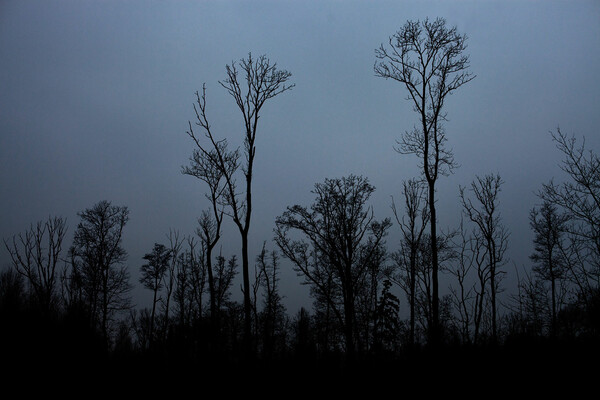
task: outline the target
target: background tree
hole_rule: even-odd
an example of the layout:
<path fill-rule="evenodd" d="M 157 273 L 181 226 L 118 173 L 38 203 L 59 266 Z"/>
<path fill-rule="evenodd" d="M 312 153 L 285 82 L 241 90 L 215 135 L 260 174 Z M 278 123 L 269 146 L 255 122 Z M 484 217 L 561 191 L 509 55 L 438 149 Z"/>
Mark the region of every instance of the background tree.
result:
<path fill-rule="evenodd" d="M 8 268 L 0 272 L 0 314 L 4 317 L 12 317 L 20 311 L 24 305 L 23 303 L 25 298 L 25 282 L 23 276 L 12 269 Z"/>
<path fill-rule="evenodd" d="M 4 244 L 11 258 L 12 265 L 18 273 L 24 277 L 39 307 L 47 312 L 54 308 L 58 299 L 57 292 L 60 275 L 57 266 L 60 260 L 63 241 L 67 230 L 65 219 L 58 217 L 50 218 L 44 222 L 40 221 L 24 233 L 13 236 L 11 241 L 4 239 Z"/>
<path fill-rule="evenodd" d="M 315 330 L 314 327 L 314 323 L 309 312 L 303 307 L 302 307 L 294 317 L 292 323 L 292 350 L 299 361 L 308 359 L 316 353 L 317 344 L 314 335 Z"/>
<path fill-rule="evenodd" d="M 468 217 L 476 226 L 486 246 L 485 250 L 487 255 L 487 265 L 489 269 L 489 276 L 491 307 L 492 339 L 495 343 L 497 339 L 497 295 L 501 273 L 500 268 L 505 262 L 504 256 L 507 249 L 509 233 L 502 223 L 498 210 L 498 196 L 503 182 L 500 176 L 491 174 L 483 177 L 477 176 L 470 186 L 470 190 L 474 197 L 475 203 L 466 195 L 464 186 L 459 188 L 460 196 L 464 211 Z"/>
<path fill-rule="evenodd" d="M 472 238 L 468 237 L 465 231 L 462 218 L 459 231 L 460 241 L 453 244 L 456 252 L 454 267 L 448 271 L 455 276 L 458 284 L 458 289 L 451 285 L 450 288 L 455 308 L 458 312 L 458 321 L 463 343 L 471 343 L 471 327 L 473 316 L 473 309 L 472 305 L 474 286 L 468 280 L 470 273 L 475 263 Z"/>
<path fill-rule="evenodd" d="M 548 298 L 548 291 L 541 279 L 536 279 L 532 274 L 525 271 L 522 277 L 517 270 L 517 293 L 511 297 L 511 305 L 513 312 L 509 329 L 512 334 L 524 337 L 540 337 L 544 335 L 547 322 L 551 317 L 550 302 Z"/>
<path fill-rule="evenodd" d="M 570 221 L 567 227 L 570 242 L 564 258 L 569 278 L 577 289 L 578 301 L 588 309 L 597 309 L 600 302 L 600 160 L 596 152 L 586 149 L 584 140 L 579 146 L 575 137 L 566 135 L 558 128 L 556 132 L 552 132 L 552 138 L 563 157 L 560 167 L 566 174 L 568 180 L 559 184 L 552 181 L 544 185 L 539 194 L 542 199 L 557 207 L 561 214 L 566 214 Z M 600 329 L 600 318 L 595 317 L 595 323 Z"/>
<path fill-rule="evenodd" d="M 275 250 L 268 252 L 266 248 L 266 242 L 264 242 L 261 251 L 256 259 L 258 267 L 261 272 L 261 285 L 263 288 L 263 306 L 262 321 L 263 343 L 263 352 L 267 357 L 271 357 L 276 349 L 276 339 L 278 335 L 282 333 L 285 317 L 286 308 L 283 302 L 283 297 L 280 293 L 279 286 L 279 270 L 280 266 L 279 261 L 279 255 Z"/>
<path fill-rule="evenodd" d="M 174 293 L 175 309 L 177 316 L 177 327 L 184 341 L 188 340 L 192 323 L 195 317 L 199 315 L 201 307 L 201 301 L 204 291 L 206 281 L 205 278 L 206 275 L 205 266 L 202 262 L 202 251 L 198 251 L 197 247 L 198 243 L 191 236 L 187 238 L 187 248 L 180 252 L 178 261 L 176 264 L 176 273 Z"/>
<path fill-rule="evenodd" d="M 221 312 L 225 309 L 231 297 L 231 291 L 233 280 L 237 274 L 238 263 L 235 254 L 228 259 L 221 254 L 216 258 L 217 264 L 215 281 L 216 291 L 216 302 L 218 310 Z"/>
<path fill-rule="evenodd" d="M 387 278 L 383 283 L 383 289 L 378 303 L 375 334 L 376 334 L 376 344 L 381 350 L 392 351 L 396 351 L 398 347 L 400 326 L 399 315 L 400 301 L 391 291 L 392 282 Z M 414 339 L 413 335 L 410 339 Z"/>
<path fill-rule="evenodd" d="M 124 206 L 114 206 L 109 202 L 104 200 L 78 214 L 81 220 L 75 232 L 71 251 L 72 255 L 71 276 L 80 276 L 82 294 L 91 319 L 93 328 L 98 328 L 109 347 L 112 324 L 117 313 L 131 309 L 131 299 L 129 294 L 132 287 L 129 281 L 129 273 L 125 265 L 127 258 L 127 253 L 121 245 L 123 230 L 128 220 L 129 210 Z"/>
<path fill-rule="evenodd" d="M 557 282 L 561 282 L 566 271 L 566 264 L 564 260 L 565 246 L 563 242 L 565 234 L 567 230 L 568 215 L 562 214 L 558 214 L 556 207 L 546 200 L 541 207 L 532 209 L 530 215 L 530 225 L 534 233 L 534 251 L 530 258 L 535 264 L 533 270 L 542 280 L 550 282 L 551 313 L 551 332 L 553 336 L 556 334 L 557 326 L 557 308 L 560 307 L 559 303 L 559 291 L 557 287 Z"/>
<path fill-rule="evenodd" d="M 432 319 L 434 326 L 431 339 L 437 342 L 439 331 L 439 297 L 437 241 L 435 187 L 438 177 L 452 172 L 456 165 L 451 151 L 445 146 L 447 140 L 443 125 L 446 118 L 444 107 L 448 95 L 473 79 L 474 75 L 468 72 L 469 62 L 468 56 L 462 54 L 466 48 L 466 36 L 459 34 L 456 27 L 447 27 L 444 18 L 438 18 L 433 21 L 409 21 L 395 34 L 389 38 L 389 45 L 386 49 L 382 44 L 376 51 L 376 56 L 380 61 L 376 62 L 374 68 L 376 76 L 394 80 L 404 85 L 409 94 L 408 99 L 412 104 L 419 117 L 419 126 L 405 133 L 400 141 L 398 151 L 402 154 L 414 154 L 419 157 L 424 176 L 428 186 L 428 200 L 430 219 L 430 229 L 432 256 Z"/>
<path fill-rule="evenodd" d="M 365 272 L 357 283 L 356 298 L 356 336 L 357 348 L 361 353 L 372 349 L 375 342 L 379 304 L 379 296 L 382 291 L 382 284 L 391 274 L 391 268 L 387 263 L 389 256 L 383 243 L 380 243 L 369 256 L 369 260 L 361 260 L 360 263 L 365 262 L 368 264 Z"/>
<path fill-rule="evenodd" d="M 167 269 L 163 278 L 164 282 L 165 294 L 161 302 L 163 313 L 163 319 L 161 328 L 162 332 L 162 338 L 163 342 L 166 341 L 168 332 L 171 304 L 175 287 L 175 283 L 177 278 L 177 266 L 180 259 L 180 253 L 182 249 L 184 239 L 180 237 L 179 231 L 171 230 L 167 236 L 169 243 L 169 251 L 171 255 Z"/>
<path fill-rule="evenodd" d="M 255 342 L 254 348 L 258 342 L 260 328 L 259 313 L 258 303 L 259 295 L 262 285 L 263 275 L 263 269 L 261 268 L 257 258 L 254 268 L 254 280 L 251 286 L 251 301 L 253 316 L 253 338 Z M 256 258 L 260 257 L 260 253 L 258 257 Z"/>
<path fill-rule="evenodd" d="M 153 344 L 155 333 L 155 322 L 156 306 L 160 299 L 158 296 L 164 285 L 164 279 L 169 263 L 171 256 L 171 251 L 162 244 L 155 243 L 154 247 L 151 253 L 145 254 L 143 258 L 148 263 L 141 266 L 141 272 L 140 283 L 146 288 L 153 292 L 153 298 L 149 329 L 150 345 Z"/>
<path fill-rule="evenodd" d="M 244 323 L 243 316 L 243 306 L 232 300 L 231 301 L 233 282 L 238 272 L 239 265 L 235 254 L 227 259 L 221 252 L 216 259 L 215 281 L 216 297 L 216 302 L 218 313 L 219 334 L 215 339 L 215 344 L 216 348 L 220 353 L 229 343 L 230 349 L 237 350 L 237 345 L 239 338 L 239 334 L 243 332 Z"/>
<path fill-rule="evenodd" d="M 182 173 L 195 177 L 205 182 L 210 190 L 205 195 L 210 202 L 210 211 L 204 210 L 198 220 L 197 234 L 200 238 L 205 249 L 206 270 L 208 274 L 208 281 L 210 301 L 210 315 L 213 334 L 219 329 L 216 325 L 216 314 L 215 289 L 212 264 L 213 250 L 221 238 L 221 230 L 224 214 L 224 195 L 226 188 L 226 177 L 231 177 L 237 168 L 239 155 L 237 151 L 228 151 L 226 140 L 215 142 L 215 149 L 207 150 L 201 147 L 193 150 L 189 166 L 182 167 Z M 198 106 L 195 110 L 199 120 L 202 120 L 201 114 L 204 108 L 205 96 L 203 91 L 203 97 L 197 99 Z M 194 138 L 193 132 L 190 127 L 189 135 Z M 210 127 L 206 124 L 207 130 L 210 135 Z"/>
<path fill-rule="evenodd" d="M 313 192 L 317 197 L 310 209 L 297 205 L 289 207 L 284 214 L 276 218 L 275 240 L 283 255 L 291 261 L 297 270 L 316 291 L 328 302 L 344 329 L 345 347 L 348 357 L 352 359 L 356 349 L 356 297 L 368 268 L 374 257 L 378 257 L 381 244 L 391 223 L 389 218 L 379 222 L 374 219 L 372 208 L 366 204 L 375 189 L 366 178 L 352 175 L 341 179 L 326 179 L 324 183 L 317 183 Z M 330 287 L 331 283 L 339 288 L 342 304 L 332 297 Z M 289 235 L 290 231 L 296 231 L 301 235 L 302 239 L 294 239 Z"/>
<path fill-rule="evenodd" d="M 343 304 L 341 289 L 335 278 L 335 269 L 328 267 L 328 261 L 324 255 L 319 255 L 314 249 L 309 255 L 313 258 L 307 261 L 317 268 L 315 271 L 321 284 L 317 286 L 306 280 L 303 283 L 310 286 L 310 295 L 313 300 L 313 308 L 312 325 L 315 331 L 315 339 L 319 349 L 325 354 L 334 351 L 338 351 L 343 345 L 343 333 L 340 337 L 340 332 L 343 332 L 343 317 L 340 314 L 338 308 L 333 305 L 338 304 Z"/>
<path fill-rule="evenodd" d="M 397 222 L 402 232 L 402 236 L 399 250 L 392 255 L 396 265 L 397 273 L 394 280 L 403 290 L 406 294 L 409 306 L 409 342 L 412 346 L 415 342 L 416 303 L 417 287 L 417 279 L 420 251 L 423 241 L 425 230 L 429 221 L 429 214 L 426 193 L 426 189 L 421 181 L 415 180 L 403 181 L 403 191 L 405 214 L 401 217 L 393 201 L 392 209 Z"/>
<path fill-rule="evenodd" d="M 235 169 L 228 162 L 228 154 L 222 147 L 226 140 L 217 141 L 211 132 L 206 113 L 206 101 L 204 87 L 202 96 L 197 95 L 197 107 L 195 106 L 197 120 L 196 124 L 202 128 L 209 141 L 208 145 L 202 144 L 194 132 L 190 122 L 188 134 L 195 142 L 199 151 L 206 155 L 213 154 L 211 161 L 223 175 L 226 183 L 224 194 L 226 202 L 230 209 L 229 214 L 240 232 L 242 244 L 242 263 L 245 319 L 244 330 L 247 350 L 249 351 L 251 331 L 252 309 L 250 294 L 250 287 L 248 245 L 248 237 L 251 223 L 252 205 L 252 187 L 253 169 L 256 152 L 255 144 L 260 113 L 266 101 L 290 89 L 295 85 L 286 84 L 291 76 L 290 72 L 278 69 L 264 54 L 255 60 L 250 53 L 247 58 L 240 60 L 239 66 L 245 83 L 239 81 L 238 64 L 234 62 L 226 66 L 227 78 L 219 82 L 234 99 L 238 108 L 242 113 L 244 124 L 244 146 L 245 162 L 242 168 L 245 180 L 245 190 L 241 199 L 233 175 L 238 166 L 236 156 Z"/>
<path fill-rule="evenodd" d="M 458 234 L 458 240 L 453 241 L 455 254 L 453 265 L 448 271 L 455 277 L 458 284 L 458 288 L 451 285 L 450 289 L 454 305 L 458 313 L 458 320 L 463 343 L 479 343 L 482 327 L 484 312 L 487 308 L 488 294 L 487 288 L 490 277 L 490 272 L 486 242 L 478 228 L 473 228 L 470 234 L 464 225 L 464 221 L 462 217 Z"/>

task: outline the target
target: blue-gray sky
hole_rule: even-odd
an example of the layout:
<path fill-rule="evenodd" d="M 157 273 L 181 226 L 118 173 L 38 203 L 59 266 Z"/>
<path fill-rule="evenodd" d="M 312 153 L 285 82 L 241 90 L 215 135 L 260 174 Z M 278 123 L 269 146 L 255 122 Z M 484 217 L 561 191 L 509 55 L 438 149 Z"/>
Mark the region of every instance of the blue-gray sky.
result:
<path fill-rule="evenodd" d="M 456 226 L 460 217 L 458 185 L 466 185 L 478 174 L 499 173 L 505 181 L 499 202 L 504 221 L 510 232 L 510 265 L 527 266 L 532 246 L 527 214 L 537 200 L 533 193 L 552 177 L 560 180 L 559 155 L 548 134 L 558 126 L 565 132 L 586 138 L 589 148 L 600 149 L 600 3 L 596 1 L 49 1 L 4 1 L 0 5 L 0 236 L 5 239 L 54 214 L 67 218 L 69 243 L 78 222 L 77 213 L 103 199 L 130 207 L 130 220 L 123 235 L 135 284 L 143 256 L 172 229 L 192 235 L 200 212 L 207 205 L 203 197 L 206 187 L 199 181 L 179 173 L 193 149 L 186 132 L 188 120 L 193 118 L 194 93 L 206 82 L 209 119 L 216 134 L 226 136 L 232 144 L 241 145 L 242 121 L 233 101 L 217 83 L 225 77 L 225 65 L 248 55 L 264 54 L 292 73 L 296 88 L 266 103 L 258 133 L 254 188 L 255 207 L 251 232 L 251 258 L 258 252 L 264 239 L 270 248 L 275 217 L 292 204 L 310 205 L 312 186 L 328 177 L 340 177 L 352 173 L 367 176 L 377 189 L 371 201 L 378 218 L 391 217 L 391 196 L 399 197 L 402 181 L 419 175 L 416 158 L 394 152 L 395 141 L 417 121 L 403 86 L 373 76 L 374 50 L 408 20 L 442 17 L 469 37 L 467 50 L 476 79 L 453 94 L 447 102 L 449 143 L 460 166 L 454 175 L 439 180 L 439 210 L 441 228 Z M 284 263 L 281 284 L 290 313 L 311 304 L 301 280 Z M 228 220 L 223 250 L 226 255 L 239 253 L 239 234 Z M 393 226 L 387 241 L 390 250 L 396 249 L 399 227 Z M 147 297 L 139 287 L 135 293 L 138 305 L 146 306 Z M 6 249 L 0 248 L 0 265 L 10 262 Z"/>

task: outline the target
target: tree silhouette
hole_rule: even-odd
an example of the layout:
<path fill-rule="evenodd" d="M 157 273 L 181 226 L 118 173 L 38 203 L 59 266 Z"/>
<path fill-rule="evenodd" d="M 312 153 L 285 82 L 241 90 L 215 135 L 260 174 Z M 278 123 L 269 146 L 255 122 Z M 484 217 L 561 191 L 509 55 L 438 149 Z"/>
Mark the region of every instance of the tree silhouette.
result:
<path fill-rule="evenodd" d="M 456 27 L 447 27 L 444 18 L 438 18 L 433 21 L 409 21 L 397 32 L 389 38 L 389 45 L 386 49 L 383 44 L 374 52 L 380 61 L 376 62 L 374 68 L 376 76 L 394 80 L 404 85 L 409 94 L 408 99 L 412 104 L 419 117 L 419 126 L 410 131 L 406 131 L 399 143 L 398 152 L 402 154 L 414 154 L 420 159 L 424 177 L 428 186 L 428 196 L 432 258 L 432 292 L 433 296 L 431 341 L 435 343 L 439 340 L 439 297 L 437 240 L 435 186 L 439 176 L 449 174 L 456 166 L 451 150 L 446 147 L 447 140 L 443 125 L 447 118 L 444 108 L 448 95 L 473 79 L 474 75 L 468 72 L 469 62 L 468 56 L 462 54 L 466 48 L 466 36 L 459 34 Z"/>
<path fill-rule="evenodd" d="M 13 236 L 11 241 L 5 239 L 4 243 L 12 261 L 12 265 L 18 273 L 24 277 L 32 291 L 39 306 L 47 312 L 56 306 L 57 298 L 57 290 L 60 276 L 57 267 L 61 257 L 62 247 L 67 228 L 65 219 L 58 217 L 50 218 L 44 222 L 40 221 L 24 233 Z"/>
<path fill-rule="evenodd" d="M 182 249 L 184 239 L 180 237 L 179 231 L 174 230 L 170 230 L 167 236 L 169 243 L 169 251 L 171 255 L 167 269 L 163 277 L 163 285 L 165 289 L 165 295 L 161 302 L 163 311 L 162 332 L 162 340 L 165 341 L 168 331 L 169 320 L 170 316 L 171 304 L 175 288 L 175 283 L 177 279 L 177 266 L 180 259 L 180 253 Z"/>
<path fill-rule="evenodd" d="M 182 168 L 182 173 L 193 176 L 205 182 L 209 189 L 205 196 L 210 202 L 210 211 L 203 210 L 198 222 L 197 234 L 203 243 L 205 250 L 206 269 L 208 274 L 208 281 L 210 300 L 210 315 L 213 334 L 217 333 L 217 310 L 215 296 L 215 288 L 212 263 L 213 251 L 221 237 L 225 203 L 224 198 L 227 178 L 232 176 L 237 168 L 239 155 L 237 151 L 228 151 L 226 139 L 215 143 L 215 149 L 206 151 L 202 147 L 193 150 L 193 154 L 190 158 L 190 165 Z M 197 92 L 197 105 L 196 112 L 198 119 L 202 120 L 201 114 L 205 111 L 205 89 L 203 89 L 202 99 Z M 190 137 L 195 138 L 190 126 Z M 207 130 L 210 134 L 208 124 L 206 124 Z"/>
<path fill-rule="evenodd" d="M 291 261 L 299 273 L 305 277 L 307 283 L 325 299 L 344 328 L 345 350 L 350 360 L 354 357 L 356 342 L 356 297 L 360 290 L 360 285 L 374 257 L 378 257 L 381 244 L 391 223 L 389 218 L 379 222 L 374 219 L 372 208 L 366 204 L 375 189 L 366 178 L 353 175 L 340 179 L 326 179 L 324 183 L 317 183 L 313 192 L 317 197 L 310 209 L 298 205 L 287 207 L 287 211 L 276 219 L 275 240 L 283 255 Z M 332 295 L 331 284 L 338 288 L 341 296 L 341 304 Z M 299 239 L 290 238 L 290 231 L 297 231 L 303 237 Z"/>
<path fill-rule="evenodd" d="M 160 299 L 158 296 L 164 285 L 164 278 L 168 268 L 171 255 L 171 251 L 162 244 L 155 243 L 152 252 L 144 255 L 143 259 L 147 261 L 147 264 L 143 264 L 140 269 L 141 271 L 140 283 L 146 288 L 153 292 L 153 298 L 149 329 L 150 345 L 153 344 L 155 333 L 155 322 L 156 306 Z"/>
<path fill-rule="evenodd" d="M 275 350 L 275 343 L 277 332 L 282 327 L 285 315 L 285 307 L 283 303 L 283 297 L 280 293 L 279 286 L 280 277 L 279 276 L 280 271 L 279 256 L 275 250 L 268 252 L 266 248 L 266 242 L 264 242 L 261 251 L 256 259 L 257 265 L 260 272 L 260 283 L 263 289 L 263 309 L 262 318 L 263 340 L 263 351 L 267 357 L 272 356 Z"/>
<path fill-rule="evenodd" d="M 506 261 L 504 257 L 507 249 L 509 233 L 502 223 L 498 210 L 498 196 L 503 182 L 500 176 L 491 174 L 483 177 L 477 176 L 470 186 L 470 190 L 474 197 L 475 203 L 466 195 L 464 187 L 460 187 L 460 196 L 465 214 L 477 227 L 480 235 L 485 244 L 485 249 L 487 256 L 487 270 L 484 275 L 489 271 L 489 276 L 491 303 L 492 340 L 496 342 L 498 333 L 497 324 L 497 294 L 500 277 L 504 272 L 499 269 Z"/>
<path fill-rule="evenodd" d="M 233 175 L 238 168 L 237 151 L 233 153 L 225 152 L 226 140 L 218 140 L 213 136 L 207 117 L 206 110 L 205 87 L 202 96 L 197 95 L 197 104 L 195 108 L 197 120 L 196 124 L 202 128 L 209 143 L 205 145 L 201 143 L 200 139 L 194 132 L 190 122 L 188 134 L 195 142 L 198 150 L 211 162 L 222 175 L 225 182 L 224 197 L 229 209 L 228 213 L 240 232 L 242 244 L 242 262 L 245 322 L 244 327 L 245 349 L 250 352 L 252 311 L 250 279 L 249 274 L 248 237 L 250 228 L 252 211 L 252 183 L 254 162 L 256 153 L 255 143 L 260 112 L 267 101 L 282 93 L 291 89 L 294 85 L 286 85 L 292 74 L 285 70 L 281 70 L 264 55 L 254 59 L 250 53 L 247 58 L 226 66 L 227 78 L 219 83 L 234 99 L 238 108 L 242 113 L 244 124 L 244 146 L 245 162 L 242 166 L 245 183 L 245 190 L 241 198 Z M 241 71 L 245 84 L 241 82 L 238 76 Z"/>
<path fill-rule="evenodd" d="M 128 220 L 129 210 L 124 206 L 114 206 L 109 202 L 104 200 L 99 202 L 92 207 L 79 213 L 81 220 L 76 229 L 71 250 L 72 256 L 71 277 L 77 277 L 81 285 L 78 289 L 90 314 L 92 326 L 100 331 L 108 348 L 110 344 L 110 336 L 113 320 L 116 314 L 131 309 L 131 299 L 129 294 L 132 288 L 129 279 L 129 272 L 124 264 L 127 259 L 127 253 L 121 245 L 123 230 Z"/>
<path fill-rule="evenodd" d="M 579 146 L 575 137 L 566 135 L 558 129 L 551 137 L 564 157 L 560 166 L 567 175 L 567 180 L 559 185 L 553 181 L 543 185 L 539 195 L 542 199 L 555 206 L 569 218 L 568 231 L 571 243 L 568 248 L 565 260 L 570 279 L 577 288 L 580 301 L 590 307 L 598 296 L 600 284 L 600 160 L 596 152 L 585 149 L 585 140 Z"/>
<path fill-rule="evenodd" d="M 390 291 L 392 285 L 391 280 L 385 279 L 383 285 L 383 289 L 378 304 L 376 320 L 376 341 L 384 350 L 393 351 L 397 349 L 398 340 L 400 328 L 399 315 L 400 300 Z M 414 333 L 411 339 L 414 339 Z"/>
<path fill-rule="evenodd" d="M 406 293 L 409 304 L 409 342 L 412 346 L 415 342 L 416 302 L 420 249 L 423 243 L 425 229 L 429 221 L 429 212 L 423 182 L 416 180 L 403 181 L 403 191 L 405 215 L 400 218 L 400 211 L 397 210 L 394 202 L 392 202 L 392 209 L 397 222 L 402 231 L 401 248 L 392 255 L 398 269 L 398 276 L 394 280 Z"/>
<path fill-rule="evenodd" d="M 453 240 L 455 254 L 453 266 L 449 268 L 449 273 L 456 277 L 458 288 L 450 286 L 453 303 L 458 313 L 458 320 L 463 343 L 471 343 L 478 344 L 481 337 L 484 313 L 487 309 L 488 295 L 487 285 L 488 286 L 491 274 L 488 261 L 488 247 L 479 227 L 474 227 L 469 234 L 464 224 L 464 220 L 461 216 L 460 227 L 458 231 L 458 240 Z M 475 279 L 470 278 L 475 273 Z"/>
<path fill-rule="evenodd" d="M 238 266 L 237 257 L 234 255 L 227 259 L 221 254 L 217 257 L 216 272 L 215 276 L 216 298 L 217 309 L 222 312 L 231 298 L 231 288 L 236 275 Z"/>
<path fill-rule="evenodd" d="M 556 207 L 547 201 L 545 201 L 540 208 L 533 208 L 530 213 L 530 225 L 534 233 L 534 252 L 530 257 L 535 264 L 533 270 L 544 280 L 550 282 L 551 290 L 551 332 L 553 336 L 556 334 L 557 326 L 558 290 L 556 284 L 564 278 L 566 270 L 566 264 L 564 258 L 564 239 L 567 229 L 568 215 L 562 214 L 558 214 Z"/>
<path fill-rule="evenodd" d="M 187 239 L 187 248 L 180 252 L 175 267 L 174 291 L 173 292 L 175 307 L 175 312 L 177 316 L 177 327 L 184 338 L 187 338 L 187 331 L 190 327 L 193 320 L 199 316 L 202 308 L 202 297 L 204 293 L 206 281 L 206 265 L 203 259 L 203 250 L 198 251 L 196 248 L 198 244 L 191 235 Z"/>

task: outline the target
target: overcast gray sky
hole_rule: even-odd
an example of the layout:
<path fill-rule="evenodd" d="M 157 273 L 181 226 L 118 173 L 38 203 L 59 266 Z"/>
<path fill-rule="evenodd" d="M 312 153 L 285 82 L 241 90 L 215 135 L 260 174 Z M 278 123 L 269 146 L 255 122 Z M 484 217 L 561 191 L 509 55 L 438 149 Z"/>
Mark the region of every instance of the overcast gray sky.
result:
<path fill-rule="evenodd" d="M 375 49 L 410 19 L 443 17 L 469 37 L 467 50 L 476 79 L 456 92 L 447 102 L 449 143 L 460 166 L 453 176 L 439 180 L 439 212 L 441 228 L 456 226 L 461 218 L 457 185 L 466 185 L 478 174 L 499 173 L 505 181 L 500 201 L 504 221 L 511 233 L 509 273 L 513 263 L 527 266 L 532 247 L 527 215 L 536 202 L 535 191 L 552 177 L 560 180 L 559 157 L 548 132 L 557 128 L 586 140 L 591 149 L 600 150 L 600 1 L 137 1 L 2 1 L 0 7 L 0 234 L 5 239 L 54 214 L 67 218 L 69 243 L 78 222 L 77 213 L 104 199 L 130 208 L 130 220 L 123 236 L 135 285 L 143 256 L 172 229 L 192 235 L 201 210 L 207 205 L 203 197 L 206 188 L 200 181 L 179 173 L 192 151 L 192 143 L 185 132 L 193 114 L 194 93 L 206 82 L 209 119 L 215 132 L 240 146 L 243 120 L 232 99 L 217 82 L 225 77 L 225 65 L 248 55 L 264 54 L 292 73 L 296 88 L 270 101 L 264 108 L 258 133 L 254 188 L 255 207 L 251 232 L 251 258 L 258 252 L 264 239 L 270 248 L 275 217 L 291 204 L 309 205 L 313 198 L 310 191 L 316 182 L 353 173 L 367 176 L 377 189 L 371 201 L 377 218 L 391 217 L 391 196 L 399 196 L 402 181 L 419 175 L 416 158 L 394 152 L 395 141 L 417 121 L 403 86 L 374 76 Z M 281 281 L 290 314 L 311 303 L 300 280 L 285 263 Z M 229 220 L 222 251 L 227 255 L 239 253 L 239 235 Z M 387 241 L 390 251 L 397 249 L 399 227 L 393 226 Z M 146 306 L 148 298 L 139 287 L 135 293 L 138 306 Z M 3 246 L 0 250 L 0 266 L 10 263 Z"/>

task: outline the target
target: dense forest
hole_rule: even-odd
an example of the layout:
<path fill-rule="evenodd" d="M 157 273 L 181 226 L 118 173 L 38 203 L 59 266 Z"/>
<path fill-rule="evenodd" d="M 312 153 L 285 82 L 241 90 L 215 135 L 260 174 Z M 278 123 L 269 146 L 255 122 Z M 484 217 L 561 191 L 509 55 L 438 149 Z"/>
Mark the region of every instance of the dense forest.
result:
<path fill-rule="evenodd" d="M 440 19 L 408 22 L 375 52 L 374 74 L 398 86 L 415 112 L 415 127 L 398 139 L 396 151 L 403 157 L 413 157 L 422 174 L 402 183 L 402 197 L 392 204 L 393 218 L 377 219 L 368 201 L 376 188 L 363 176 L 332 177 L 314 185 L 312 205 L 291 205 L 274 221 L 260 221 L 273 225 L 272 249 L 265 243 L 256 259 L 250 259 L 249 240 L 253 202 L 260 202 L 261 193 L 251 191 L 261 108 L 276 96 L 293 94 L 292 75 L 265 56 L 249 56 L 226 66 L 226 77 L 219 85 L 233 97 L 243 124 L 243 148 L 231 149 L 227 139 L 211 131 L 205 87 L 198 91 L 187 133 L 192 149 L 189 161 L 181 170 L 193 184 L 203 185 L 210 207 L 200 213 L 194 236 L 168 231 L 168 242 L 157 242 L 141 260 L 130 260 L 122 242 L 130 208 L 104 199 L 79 212 L 72 243 L 66 243 L 67 220 L 53 216 L 3 240 L 12 264 L 0 274 L 0 342 L 3 363 L 32 374 L 94 371 L 118 374 L 135 374 L 150 381 L 156 371 L 174 377 L 199 375 L 227 379 L 237 372 L 266 387 L 274 377 L 333 380 L 337 377 L 366 376 L 420 378 L 469 374 L 493 380 L 500 371 L 529 375 L 534 370 L 566 375 L 579 373 L 586 360 L 597 358 L 600 335 L 600 160 L 595 150 L 586 148 L 584 140 L 555 129 L 551 137 L 562 156 L 560 167 L 569 178 L 563 182 L 541 182 L 536 192 L 542 205 L 531 208 L 529 225 L 535 239 L 531 244 L 530 269 L 523 270 L 511 295 L 503 298 L 510 231 L 498 212 L 503 179 L 499 174 L 483 174 L 461 189 L 462 224 L 446 232 L 438 227 L 436 184 L 457 167 L 450 146 L 453 134 L 444 130 L 445 106 L 451 94 L 474 79 L 466 52 L 466 37 Z M 290 264 L 310 289 L 312 308 L 290 315 L 282 300 L 280 271 Z M 239 253 L 227 256 L 219 252 L 225 219 L 230 219 L 240 235 Z M 151 293 L 151 307 L 134 308 L 131 291 L 138 284 Z M 392 224 L 402 231 L 400 244 L 385 241 Z M 243 301 L 233 300 L 234 282 L 241 277 Z M 442 273 L 451 284 L 447 291 L 440 288 Z M 131 268 L 139 269 L 139 282 L 131 280 Z M 407 307 L 409 318 L 400 319 L 400 307 Z"/>

